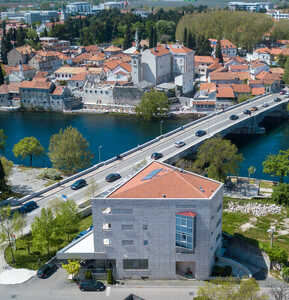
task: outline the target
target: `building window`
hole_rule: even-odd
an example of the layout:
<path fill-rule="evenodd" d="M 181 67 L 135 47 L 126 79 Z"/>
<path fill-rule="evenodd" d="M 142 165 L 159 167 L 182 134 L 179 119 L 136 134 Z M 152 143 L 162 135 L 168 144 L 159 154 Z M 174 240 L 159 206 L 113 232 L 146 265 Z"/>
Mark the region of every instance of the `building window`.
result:
<path fill-rule="evenodd" d="M 129 246 L 134 244 L 134 241 L 132 240 L 122 240 L 121 244 L 123 245 L 121 246 Z"/>
<path fill-rule="evenodd" d="M 111 230 L 111 224 L 109 223 L 104 223 L 103 226 L 103 230 L 106 231 Z"/>
<path fill-rule="evenodd" d="M 147 246 L 148 244 L 148 240 L 144 240 L 144 246 Z"/>
<path fill-rule="evenodd" d="M 103 244 L 106 246 L 111 246 L 111 240 L 106 238 L 107 239 L 103 239 Z"/>
<path fill-rule="evenodd" d="M 121 230 L 133 230 L 133 224 L 122 224 L 121 226 Z"/>
<path fill-rule="evenodd" d="M 118 208 L 120 209 L 114 208 L 111 210 L 112 215 L 113 214 L 132 214 L 133 212 L 133 210 L 132 209 Z"/>
<path fill-rule="evenodd" d="M 102 214 L 107 214 L 105 215 L 110 214 L 111 214 L 111 208 L 109 207 L 105 208 L 102 209 Z"/>
<path fill-rule="evenodd" d="M 148 230 L 148 225 L 147 224 L 143 224 L 143 230 Z"/>
<path fill-rule="evenodd" d="M 194 246 L 194 241 L 193 236 L 194 228 L 195 218 L 196 217 L 183 214 L 177 214 L 176 217 L 176 246 L 181 247 L 188 249 L 193 250 Z"/>
<path fill-rule="evenodd" d="M 124 259 L 123 262 L 123 269 L 126 270 L 144 270 L 148 269 L 148 259 Z"/>

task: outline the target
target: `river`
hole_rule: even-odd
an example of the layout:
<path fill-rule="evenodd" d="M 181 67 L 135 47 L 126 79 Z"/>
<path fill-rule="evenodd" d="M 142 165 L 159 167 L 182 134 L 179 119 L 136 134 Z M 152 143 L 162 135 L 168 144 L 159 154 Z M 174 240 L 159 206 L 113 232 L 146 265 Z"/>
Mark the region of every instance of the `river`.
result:
<path fill-rule="evenodd" d="M 8 136 L 6 145 L 5 156 L 16 163 L 21 164 L 28 165 L 28 160 L 23 160 L 15 158 L 12 151 L 13 145 L 26 136 L 35 136 L 47 151 L 50 136 L 56 133 L 61 129 L 70 125 L 77 128 L 90 143 L 90 148 L 94 155 L 94 159 L 93 163 L 97 163 L 99 158 L 99 146 L 101 145 L 100 155 L 101 160 L 107 159 L 119 153 L 121 153 L 139 144 L 141 144 L 155 137 L 160 134 L 160 122 L 156 121 L 146 122 L 138 120 L 133 117 L 127 116 L 79 114 L 43 113 L 29 112 L 0 112 L 0 128 L 4 129 L 7 136 Z M 255 166 L 256 170 L 254 177 L 266 179 L 275 179 L 262 172 L 262 162 L 269 153 L 276 153 L 281 149 L 289 149 L 289 122 L 287 121 L 266 130 L 266 134 L 258 136 L 244 137 L 232 137 L 232 139 L 237 145 L 244 158 L 240 171 L 240 176 L 247 176 L 247 170 L 250 165 Z M 163 133 L 167 132 L 175 128 L 188 122 L 188 119 L 182 119 L 174 120 L 165 120 L 162 127 Z M 46 155 L 35 159 L 33 163 L 34 166 L 50 166 L 50 161 Z"/>

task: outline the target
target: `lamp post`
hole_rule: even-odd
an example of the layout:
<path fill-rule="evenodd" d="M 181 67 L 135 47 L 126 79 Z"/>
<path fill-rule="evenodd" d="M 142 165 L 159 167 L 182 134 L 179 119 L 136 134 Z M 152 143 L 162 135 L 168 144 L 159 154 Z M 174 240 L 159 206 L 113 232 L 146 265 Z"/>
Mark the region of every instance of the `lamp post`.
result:
<path fill-rule="evenodd" d="M 270 245 L 272 249 L 273 246 L 273 240 L 274 234 L 276 230 L 275 226 L 271 226 L 270 229 L 267 230 L 267 232 L 271 234 L 271 238 Z"/>
<path fill-rule="evenodd" d="M 163 122 L 164 122 L 161 118 L 160 123 L 160 135 L 162 135 L 163 129 Z"/>
<path fill-rule="evenodd" d="M 101 161 L 101 153 L 102 145 L 99 145 L 98 148 L 98 152 L 99 164 Z"/>

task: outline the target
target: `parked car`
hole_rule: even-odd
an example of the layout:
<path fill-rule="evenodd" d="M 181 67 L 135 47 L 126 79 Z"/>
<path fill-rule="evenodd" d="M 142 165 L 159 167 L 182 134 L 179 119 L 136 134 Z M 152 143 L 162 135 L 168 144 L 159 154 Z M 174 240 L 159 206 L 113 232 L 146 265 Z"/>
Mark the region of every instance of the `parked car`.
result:
<path fill-rule="evenodd" d="M 117 154 L 116 156 L 117 157 L 115 158 L 119 160 L 122 159 L 121 155 Z"/>
<path fill-rule="evenodd" d="M 152 159 L 157 160 L 163 157 L 163 154 L 161 153 L 154 152 L 156 153 L 152 153 L 151 158 Z"/>
<path fill-rule="evenodd" d="M 77 190 L 87 185 L 86 180 L 84 179 L 80 179 L 76 181 L 71 185 L 71 189 L 76 190 Z"/>
<path fill-rule="evenodd" d="M 112 173 L 108 175 L 105 177 L 105 180 L 108 182 L 113 182 L 121 178 L 121 175 L 117 173 Z"/>
<path fill-rule="evenodd" d="M 106 288 L 104 284 L 100 281 L 88 280 L 83 280 L 78 283 L 80 291 L 104 291 Z"/>
<path fill-rule="evenodd" d="M 234 114 L 230 116 L 230 120 L 237 120 L 239 117 L 236 115 Z"/>
<path fill-rule="evenodd" d="M 267 103 L 265 103 L 261 106 L 265 108 L 269 106 L 269 104 Z"/>
<path fill-rule="evenodd" d="M 55 272 L 58 268 L 56 264 L 52 263 L 47 263 L 40 267 L 37 272 L 37 277 L 40 278 L 44 279 L 47 278 Z"/>
<path fill-rule="evenodd" d="M 286 90 L 281 90 L 280 93 L 280 95 L 284 95 L 286 92 Z"/>
<path fill-rule="evenodd" d="M 246 108 L 243 112 L 243 114 L 246 114 L 251 115 L 251 111 L 247 109 Z"/>
<path fill-rule="evenodd" d="M 254 106 L 250 108 L 250 111 L 253 112 L 257 111 L 259 109 L 255 106 Z"/>
<path fill-rule="evenodd" d="M 207 132 L 204 130 L 199 130 L 194 134 L 198 137 L 204 136 Z"/>
<path fill-rule="evenodd" d="M 24 204 L 20 207 L 17 209 L 19 213 L 24 214 L 30 212 L 35 209 L 39 207 L 38 206 L 36 202 L 34 201 L 30 201 Z"/>
<path fill-rule="evenodd" d="M 281 102 L 281 99 L 279 97 L 275 97 L 274 100 L 274 102 Z"/>
<path fill-rule="evenodd" d="M 185 142 L 181 141 L 177 141 L 179 142 L 175 142 L 175 147 L 180 148 L 184 146 L 185 144 Z"/>

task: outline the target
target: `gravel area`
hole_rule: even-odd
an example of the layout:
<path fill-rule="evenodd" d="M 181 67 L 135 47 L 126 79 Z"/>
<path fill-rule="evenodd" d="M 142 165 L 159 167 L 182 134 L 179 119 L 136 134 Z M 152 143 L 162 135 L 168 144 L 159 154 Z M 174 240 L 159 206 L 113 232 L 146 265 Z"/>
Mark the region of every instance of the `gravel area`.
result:
<path fill-rule="evenodd" d="M 39 176 L 45 169 L 46 168 L 30 168 L 18 166 L 14 166 L 8 179 L 13 191 L 25 195 L 27 195 L 37 191 L 45 187 L 49 182 L 48 180 L 44 179 L 40 179 Z"/>

